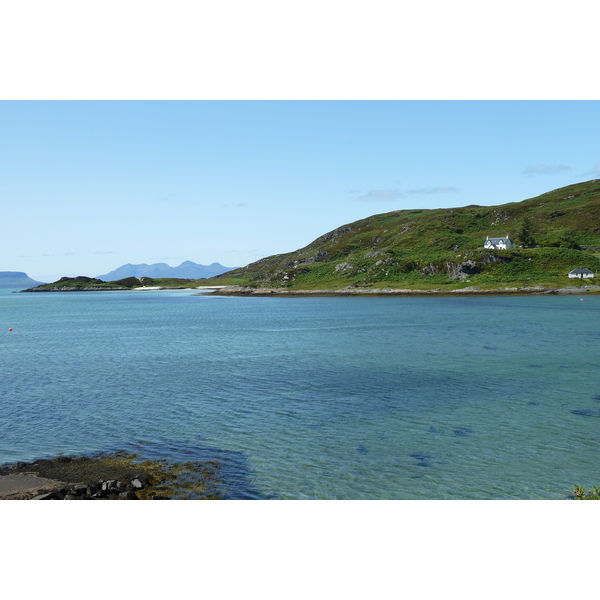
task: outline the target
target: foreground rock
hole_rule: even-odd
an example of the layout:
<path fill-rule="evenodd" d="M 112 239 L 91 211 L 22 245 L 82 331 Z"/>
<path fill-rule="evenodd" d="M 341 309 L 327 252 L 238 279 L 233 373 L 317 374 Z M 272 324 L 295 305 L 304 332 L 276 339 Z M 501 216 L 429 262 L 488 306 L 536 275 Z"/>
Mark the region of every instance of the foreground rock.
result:
<path fill-rule="evenodd" d="M 169 463 L 165 461 L 142 460 L 137 455 L 117 452 L 112 454 L 99 454 L 94 456 L 62 457 L 39 460 L 28 463 L 20 462 L 0 467 L 0 500 L 131 500 L 150 499 L 154 500 L 173 499 L 220 499 L 220 465 L 216 460 L 203 463 Z"/>

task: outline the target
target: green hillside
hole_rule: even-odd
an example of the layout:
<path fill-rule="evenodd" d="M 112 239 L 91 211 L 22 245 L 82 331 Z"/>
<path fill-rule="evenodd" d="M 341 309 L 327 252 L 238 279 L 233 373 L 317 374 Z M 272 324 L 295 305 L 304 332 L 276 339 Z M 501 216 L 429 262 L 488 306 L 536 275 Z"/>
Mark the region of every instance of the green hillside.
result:
<path fill-rule="evenodd" d="M 585 267 L 595 272 L 600 271 L 600 180 L 592 180 L 552 191 L 531 199 L 491 207 L 474 205 L 454 209 L 402 210 L 372 216 L 337 228 L 297 251 L 268 257 L 247 266 L 201 282 L 205 284 L 312 290 L 352 287 L 426 289 L 431 288 L 456 289 L 473 285 L 482 290 L 511 286 L 543 285 L 557 287 L 597 283 L 595 278 L 581 281 L 567 278 L 567 272 L 578 267 Z M 487 237 L 501 237 L 508 235 L 518 246 L 509 250 L 487 250 L 482 247 Z"/>

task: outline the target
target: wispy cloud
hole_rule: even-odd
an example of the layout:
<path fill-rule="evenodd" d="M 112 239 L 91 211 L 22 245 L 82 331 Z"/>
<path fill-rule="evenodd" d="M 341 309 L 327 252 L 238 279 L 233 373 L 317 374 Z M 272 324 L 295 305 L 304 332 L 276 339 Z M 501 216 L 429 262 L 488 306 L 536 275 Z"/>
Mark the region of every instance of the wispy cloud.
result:
<path fill-rule="evenodd" d="M 595 166 L 589 171 L 584 174 L 586 175 L 600 175 L 600 162 L 597 162 Z"/>
<path fill-rule="evenodd" d="M 458 188 L 447 186 L 445 187 L 429 187 L 417 188 L 409 190 L 385 189 L 371 190 L 365 194 L 355 198 L 356 201 L 367 202 L 397 200 L 407 196 L 441 194 L 458 192 Z"/>
<path fill-rule="evenodd" d="M 541 165 L 527 167 L 522 173 L 526 175 L 548 174 L 552 174 L 571 170 L 571 167 L 564 165 L 551 165 L 539 164 Z"/>
<path fill-rule="evenodd" d="M 429 187 L 425 188 L 419 188 L 407 191 L 406 194 L 409 195 L 415 195 L 424 194 L 428 195 L 435 194 L 454 193 L 460 191 L 455 187 Z"/>
<path fill-rule="evenodd" d="M 79 253 L 74 252 L 70 251 L 63 253 L 64 256 L 79 256 Z"/>
<path fill-rule="evenodd" d="M 383 201 L 394 200 L 399 199 L 404 194 L 398 190 L 388 189 L 381 189 L 379 190 L 371 190 L 365 194 L 360 196 L 355 199 L 358 201 L 368 202 L 377 201 Z"/>
<path fill-rule="evenodd" d="M 167 203 L 180 200 L 182 196 L 182 194 L 177 192 L 169 192 L 159 197 L 158 198 L 159 202 L 165 202 Z"/>
<path fill-rule="evenodd" d="M 99 251 L 95 251 L 94 254 L 101 255 L 115 254 L 114 253 L 113 251 L 103 250 L 97 250 Z"/>

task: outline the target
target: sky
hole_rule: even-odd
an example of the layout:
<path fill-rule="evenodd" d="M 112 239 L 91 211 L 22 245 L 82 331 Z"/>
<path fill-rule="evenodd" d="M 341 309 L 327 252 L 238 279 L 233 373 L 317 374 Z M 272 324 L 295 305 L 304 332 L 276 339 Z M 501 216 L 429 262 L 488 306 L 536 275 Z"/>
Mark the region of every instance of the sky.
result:
<path fill-rule="evenodd" d="M 22 271 L 39 281 L 53 281 L 63 276 L 98 276 L 125 264 L 164 262 L 174 267 L 187 259 L 202 264 L 220 263 L 228 267 L 243 266 L 264 257 L 301 248 L 328 231 L 366 216 L 402 209 L 492 205 L 523 200 L 565 185 L 600 177 L 600 105 L 599 101 L 357 100 L 158 100 L 7 100 L 0 103 L 0 185 L 2 232 L 0 271 Z"/>

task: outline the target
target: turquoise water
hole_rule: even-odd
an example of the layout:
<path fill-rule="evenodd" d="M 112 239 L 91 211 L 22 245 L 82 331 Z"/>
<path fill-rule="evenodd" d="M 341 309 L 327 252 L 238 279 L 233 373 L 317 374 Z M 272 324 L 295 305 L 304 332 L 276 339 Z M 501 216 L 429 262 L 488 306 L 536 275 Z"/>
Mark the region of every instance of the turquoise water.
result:
<path fill-rule="evenodd" d="M 330 499 L 548 499 L 569 497 L 574 484 L 600 485 L 600 297 L 567 296 L 452 298 L 243 298 L 196 295 L 188 290 L 30 294 L 15 294 L 0 290 L 0 463 L 109 449 L 136 449 L 147 455 L 178 460 L 219 458 L 224 466 L 224 495 L 233 498 Z"/>

